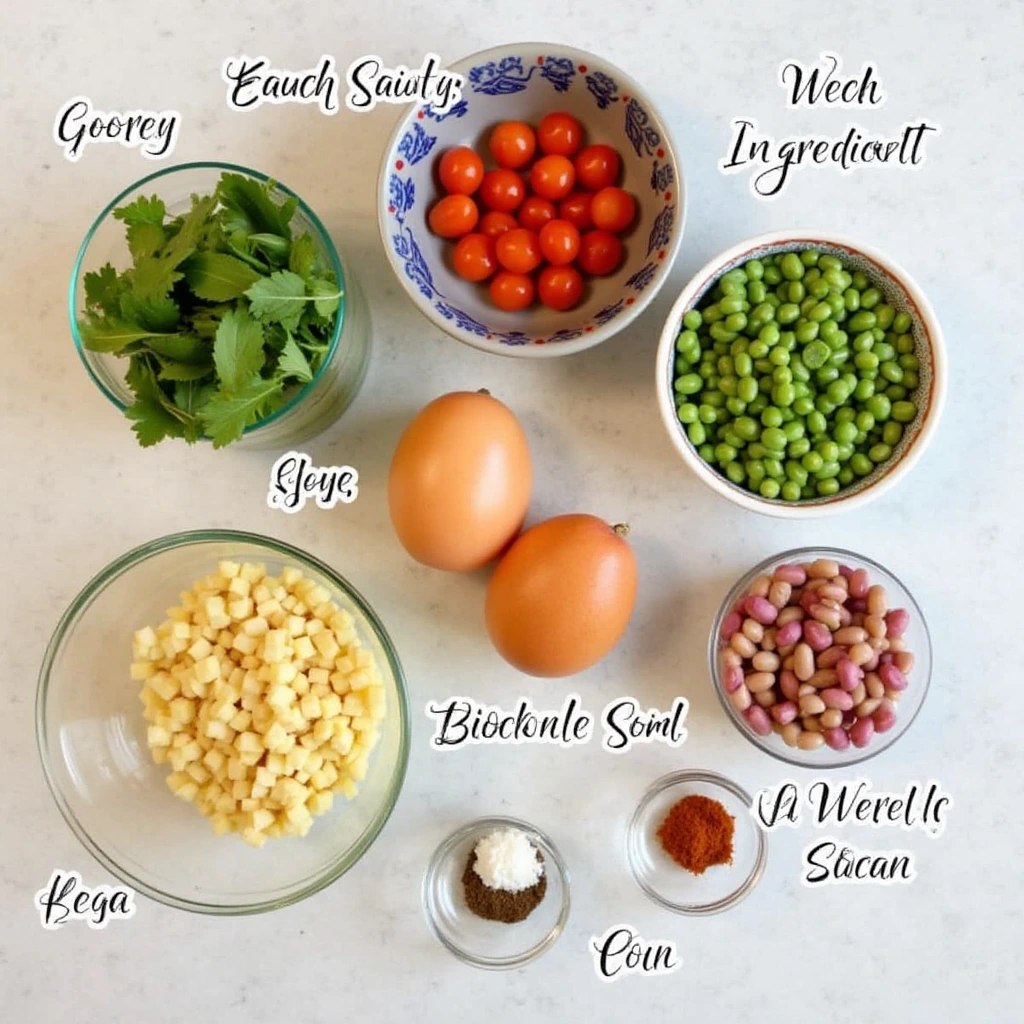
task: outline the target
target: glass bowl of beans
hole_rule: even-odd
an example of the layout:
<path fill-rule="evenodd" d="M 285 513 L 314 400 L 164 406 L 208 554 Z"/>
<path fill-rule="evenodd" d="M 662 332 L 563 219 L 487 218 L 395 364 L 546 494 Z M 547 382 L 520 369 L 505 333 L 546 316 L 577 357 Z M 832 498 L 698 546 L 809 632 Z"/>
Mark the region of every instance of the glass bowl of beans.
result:
<path fill-rule="evenodd" d="M 841 549 L 803 548 L 784 552 L 761 562 L 742 577 L 730 591 L 714 621 L 709 642 L 710 669 L 716 692 L 729 718 L 749 741 L 777 759 L 803 767 L 837 768 L 862 762 L 889 748 L 911 726 L 925 699 L 931 675 L 931 641 L 922 611 L 905 585 L 885 568 L 862 555 Z"/>
<path fill-rule="evenodd" d="M 928 300 L 909 274 L 888 256 L 860 243 L 822 231 L 773 231 L 738 244 L 707 263 L 682 290 L 663 328 L 657 358 L 657 392 L 661 416 L 674 446 L 701 481 L 723 497 L 751 511 L 782 518 L 815 518 L 866 505 L 896 484 L 917 463 L 938 426 L 946 392 L 947 370 L 941 328 Z"/>

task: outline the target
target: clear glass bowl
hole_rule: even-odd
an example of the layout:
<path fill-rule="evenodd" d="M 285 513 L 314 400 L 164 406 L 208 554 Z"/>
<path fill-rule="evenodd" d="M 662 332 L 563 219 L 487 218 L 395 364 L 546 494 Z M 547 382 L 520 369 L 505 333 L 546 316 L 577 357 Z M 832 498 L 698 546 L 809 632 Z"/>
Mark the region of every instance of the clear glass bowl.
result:
<path fill-rule="evenodd" d="M 626 841 L 628 862 L 635 879 L 647 896 L 663 908 L 688 916 L 705 916 L 721 912 L 737 905 L 754 889 L 764 873 L 767 856 L 766 837 L 750 813 L 751 797 L 739 785 L 714 772 L 699 770 L 682 770 L 658 778 L 644 793 L 628 825 Z M 735 819 L 732 864 L 711 866 L 700 876 L 681 867 L 665 852 L 657 833 L 671 807 L 679 800 L 690 795 L 700 795 L 719 801 Z"/>
<path fill-rule="evenodd" d="M 44 655 L 35 706 L 37 739 L 47 783 L 67 824 L 98 861 L 126 884 L 160 902 L 190 911 L 227 915 L 254 913 L 286 906 L 321 890 L 353 866 L 371 845 L 392 812 L 404 779 L 409 747 L 409 714 L 405 683 L 399 659 L 381 621 L 355 589 L 329 566 L 289 545 L 257 535 L 225 530 L 205 530 L 166 536 L 124 554 L 90 581 L 62 616 Z M 138 689 L 128 674 L 133 630 L 161 622 L 180 591 L 214 570 L 219 559 L 261 561 L 273 574 L 292 564 L 329 589 L 334 600 L 353 615 L 360 638 L 376 657 L 385 685 L 389 711 L 357 796 L 351 802 L 339 798 L 330 812 L 317 818 L 307 837 L 270 840 L 261 850 L 249 847 L 237 834 L 218 837 L 197 809 L 175 797 L 164 783 L 169 767 L 152 762 Z"/>
<path fill-rule="evenodd" d="M 311 382 L 295 390 L 286 403 L 273 414 L 247 428 L 236 446 L 252 449 L 286 448 L 325 430 L 354 400 L 364 380 L 369 358 L 370 320 L 368 308 L 354 276 L 345 266 L 325 226 L 299 196 L 277 182 L 271 194 L 279 202 L 290 196 L 299 202 L 291 224 L 296 232 L 309 231 L 334 273 L 343 292 L 329 349 Z M 69 287 L 69 314 L 72 335 L 80 357 L 94 384 L 123 413 L 134 397 L 124 380 L 129 361 L 114 355 L 86 349 L 77 323 L 85 311 L 83 275 L 109 262 L 120 271 L 132 265 L 122 222 L 114 218 L 112 211 L 142 195 L 158 194 L 172 216 L 188 210 L 192 194 L 212 194 L 223 171 L 242 174 L 266 182 L 267 175 L 243 166 L 218 162 L 195 162 L 166 167 L 133 183 L 110 201 L 92 224 L 76 256 Z"/>
<path fill-rule="evenodd" d="M 496 970 L 522 967 L 536 959 L 552 947 L 565 928 L 570 908 L 570 882 L 568 870 L 550 838 L 524 821 L 507 817 L 485 817 L 471 822 L 459 829 L 442 842 L 431 859 L 423 879 L 422 900 L 428 926 L 437 939 L 457 958 L 475 967 Z M 474 914 L 466 905 L 462 877 L 470 854 L 481 838 L 499 827 L 521 830 L 543 856 L 548 885 L 543 900 L 524 921 L 512 924 L 485 920 Z"/>
<path fill-rule="evenodd" d="M 919 713 L 930 683 L 932 659 L 931 639 L 923 613 L 911 593 L 899 579 L 881 565 L 862 555 L 844 549 L 815 547 L 793 549 L 765 559 L 742 577 L 729 592 L 713 622 L 708 644 L 710 671 L 716 693 L 727 715 L 739 731 L 756 746 L 777 759 L 796 766 L 814 768 L 841 768 L 868 760 L 892 746 L 908 729 Z M 865 748 L 857 748 L 851 744 L 843 751 L 836 751 L 824 745 L 813 751 L 787 747 L 776 731 L 763 737 L 755 733 L 729 700 L 723 686 L 719 652 L 724 645 L 720 640 L 719 633 L 723 620 L 738 599 L 758 576 L 771 573 L 779 564 L 812 561 L 818 558 L 830 558 L 850 567 L 867 569 L 872 583 L 881 583 L 887 591 L 890 608 L 903 607 L 910 611 L 910 624 L 904 636 L 908 648 L 915 656 L 915 664 L 908 676 L 909 684 L 898 703 L 895 725 L 886 733 L 876 733 Z"/>

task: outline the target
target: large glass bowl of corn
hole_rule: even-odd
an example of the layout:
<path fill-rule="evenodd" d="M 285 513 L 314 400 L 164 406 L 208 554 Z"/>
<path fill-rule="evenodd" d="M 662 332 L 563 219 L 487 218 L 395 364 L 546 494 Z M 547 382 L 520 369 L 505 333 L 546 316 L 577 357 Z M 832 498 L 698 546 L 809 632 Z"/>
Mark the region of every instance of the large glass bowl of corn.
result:
<path fill-rule="evenodd" d="M 196 912 L 228 915 L 268 911 L 299 901 L 336 880 L 365 854 L 388 819 L 403 783 L 408 756 L 409 714 L 404 678 L 396 652 L 379 618 L 355 589 L 329 566 L 292 546 L 258 535 L 222 529 L 168 535 L 126 553 L 91 579 L 60 619 L 41 665 L 36 708 L 37 739 L 47 781 L 64 819 L 91 854 L 124 883 L 159 902 Z"/>

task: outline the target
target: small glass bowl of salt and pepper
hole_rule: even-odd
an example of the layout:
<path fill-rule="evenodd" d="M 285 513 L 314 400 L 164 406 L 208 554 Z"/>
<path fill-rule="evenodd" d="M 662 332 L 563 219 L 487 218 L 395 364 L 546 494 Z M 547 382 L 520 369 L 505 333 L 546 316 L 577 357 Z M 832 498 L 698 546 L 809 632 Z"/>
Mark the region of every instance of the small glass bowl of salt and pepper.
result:
<path fill-rule="evenodd" d="M 472 966 L 495 970 L 523 967 L 550 949 L 564 930 L 570 907 L 570 879 L 565 863 L 550 838 L 523 820 L 505 817 L 484 817 L 468 823 L 447 837 L 435 851 L 423 880 L 422 898 L 427 923 L 434 935 L 455 957 Z"/>

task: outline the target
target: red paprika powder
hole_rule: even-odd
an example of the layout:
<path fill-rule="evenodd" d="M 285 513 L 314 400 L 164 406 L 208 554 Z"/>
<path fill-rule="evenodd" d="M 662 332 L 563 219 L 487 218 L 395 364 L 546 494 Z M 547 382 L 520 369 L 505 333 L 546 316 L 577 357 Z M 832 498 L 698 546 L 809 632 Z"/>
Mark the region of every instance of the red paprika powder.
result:
<path fill-rule="evenodd" d="M 709 866 L 732 863 L 735 820 L 719 801 L 700 795 L 694 794 L 683 797 L 671 807 L 657 834 L 665 851 L 675 862 L 692 873 L 701 875 Z"/>

